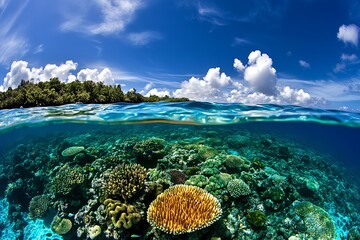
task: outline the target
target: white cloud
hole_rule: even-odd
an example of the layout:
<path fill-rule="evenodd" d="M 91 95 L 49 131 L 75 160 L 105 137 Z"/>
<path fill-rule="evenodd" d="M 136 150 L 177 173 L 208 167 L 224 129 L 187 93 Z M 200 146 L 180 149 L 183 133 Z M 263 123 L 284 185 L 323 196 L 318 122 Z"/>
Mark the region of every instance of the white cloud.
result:
<path fill-rule="evenodd" d="M 159 33 L 151 31 L 143 31 L 145 32 L 132 33 L 128 34 L 128 40 L 134 45 L 138 46 L 142 46 L 147 44 L 151 42 L 157 40 L 159 40 L 163 37 Z"/>
<path fill-rule="evenodd" d="M 310 64 L 307 62 L 303 60 L 299 60 L 299 63 L 301 67 L 306 68 L 310 68 Z"/>
<path fill-rule="evenodd" d="M 258 50 L 250 53 L 248 57 L 248 62 L 245 66 L 239 59 L 235 58 L 233 65 L 235 69 L 244 74 L 244 85 L 242 82 L 233 80 L 224 73 L 220 73 L 220 68 L 211 68 L 203 79 L 193 77 L 188 80 L 181 83 L 181 87 L 172 94 L 176 97 L 187 97 L 192 100 L 218 102 L 240 102 L 248 104 L 258 104 L 262 103 L 308 105 L 316 104 L 319 102 L 317 98 L 313 98 L 310 94 L 301 89 L 296 89 L 289 86 L 277 86 L 276 70 L 272 66 L 272 60 L 267 54 L 263 54 Z"/>
<path fill-rule="evenodd" d="M 87 8 L 87 11 L 80 13 L 73 12 L 70 10 L 73 14 L 66 13 L 68 19 L 61 26 L 62 30 L 73 31 L 79 31 L 84 33 L 91 34 L 95 35 L 100 34 L 104 35 L 122 32 L 130 22 L 132 22 L 136 12 L 145 5 L 145 2 L 141 0 L 95 0 L 90 3 L 85 0 L 78 0 L 76 4 L 78 4 L 78 8 L 82 11 Z M 89 19 L 93 19 L 93 15 L 96 10 L 98 11 L 101 20 L 97 22 L 93 22 Z"/>
<path fill-rule="evenodd" d="M 200 20 L 206 21 L 211 23 L 212 24 L 217 26 L 221 26 L 226 25 L 228 20 L 225 15 L 225 14 L 215 7 L 211 6 L 203 5 L 205 4 L 200 4 L 200 2 L 199 1 L 197 5 L 197 9 L 199 16 Z"/>
<path fill-rule="evenodd" d="M 343 25 L 339 27 L 339 30 L 337 34 L 337 38 L 345 43 L 349 43 L 354 45 L 357 46 L 358 42 L 359 27 L 358 26 L 354 24 L 349 24 L 351 25 Z"/>
<path fill-rule="evenodd" d="M 170 96 L 170 92 L 167 90 L 159 90 L 156 88 L 154 88 L 152 89 L 145 94 L 146 97 L 150 97 L 151 95 L 155 95 L 159 97 L 163 97 L 167 96 L 165 95 Z"/>
<path fill-rule="evenodd" d="M 245 67 L 241 61 L 239 59 L 235 58 L 234 61 L 233 67 L 240 72 L 244 71 Z"/>
<path fill-rule="evenodd" d="M 333 71 L 336 73 L 344 71 L 346 68 L 346 64 L 342 63 L 337 63 Z"/>
<path fill-rule="evenodd" d="M 16 61 L 18 62 L 13 62 L 11 66 L 10 73 L 9 71 L 4 79 L 4 82 L 3 89 L 6 90 L 10 87 L 12 88 L 16 88 L 21 82 L 23 80 L 29 80 L 30 78 L 30 69 L 26 66 L 28 66 L 28 63 L 24 61 Z"/>
<path fill-rule="evenodd" d="M 253 89 L 258 92 L 268 95 L 272 95 L 276 94 L 276 70 L 272 66 L 272 60 L 267 54 L 263 54 L 258 50 L 257 50 L 250 53 L 248 57 L 248 63 L 245 67 L 240 60 L 236 59 L 234 61 L 234 67 L 239 71 L 244 71 L 244 80 L 248 82 Z"/>
<path fill-rule="evenodd" d="M 244 86 L 240 86 L 235 89 L 231 90 L 229 95 L 226 100 L 228 102 L 240 102 L 248 104 L 287 104 L 304 105 L 308 105 L 313 103 L 315 99 L 311 97 L 309 93 L 307 93 L 302 89 L 299 90 L 286 86 L 282 88 L 278 87 L 278 95 L 267 95 L 263 93 L 259 92 L 254 92 Z"/>
<path fill-rule="evenodd" d="M 281 90 L 279 95 L 282 102 L 284 102 L 299 105 L 304 105 L 308 104 L 311 100 L 311 98 L 310 94 L 306 92 L 302 89 L 298 90 L 293 89 L 288 86 L 286 86 Z"/>
<path fill-rule="evenodd" d="M 44 67 L 36 68 L 28 68 L 28 62 L 24 61 L 14 61 L 11 66 L 10 71 L 6 75 L 4 79 L 3 90 L 7 90 L 9 87 L 16 88 L 20 84 L 22 80 L 27 80 L 31 81 L 35 83 L 49 81 L 50 78 L 58 77 L 60 81 L 65 82 L 70 82 L 78 79 L 81 81 L 88 80 L 92 80 L 96 82 L 104 82 L 104 84 L 110 85 L 114 84 L 114 78 L 109 68 L 104 68 L 101 72 L 97 69 L 91 69 L 87 68 L 79 71 L 77 77 L 71 73 L 77 69 L 78 64 L 70 60 L 64 63 L 59 65 L 53 64 L 48 64 Z"/>
<path fill-rule="evenodd" d="M 222 89 L 227 86 L 228 86 L 232 79 L 224 73 L 220 73 L 220 68 L 218 67 L 216 68 L 210 68 L 207 73 L 205 77 L 201 79 L 193 77 L 188 80 L 181 83 L 181 88 L 174 91 L 174 97 L 187 97 L 190 99 L 202 101 L 223 101 L 223 94 Z"/>
<path fill-rule="evenodd" d="M 248 40 L 243 38 L 235 37 L 232 44 L 234 46 L 248 44 L 251 42 Z"/>
<path fill-rule="evenodd" d="M 352 62 L 353 61 L 357 60 L 357 56 L 354 54 L 342 54 L 341 56 L 341 60 L 346 61 Z"/>
<path fill-rule="evenodd" d="M 86 68 L 79 71 L 77 75 L 77 79 L 81 81 L 91 80 L 95 82 L 102 82 L 107 85 L 112 85 L 116 82 L 114 82 L 114 78 L 109 68 L 104 68 L 100 73 L 99 70 L 95 68 L 93 69 Z"/>
<path fill-rule="evenodd" d="M 40 53 L 44 51 L 44 45 L 43 44 L 39 44 L 34 50 L 33 53 L 36 54 Z"/>
<path fill-rule="evenodd" d="M 10 1 L 2 1 L 0 9 L 2 9 L 0 16 L 0 64 L 6 65 L 10 64 L 14 60 L 23 57 L 29 50 L 29 45 L 26 38 L 22 35 L 20 29 L 16 25 L 23 11 L 29 3 L 29 0 L 25 0 L 16 10 L 10 14 L 5 14 L 5 11 Z"/>
<path fill-rule="evenodd" d="M 144 88 L 145 91 L 149 91 L 153 86 L 153 84 L 151 81 L 149 84 L 148 82 Z"/>

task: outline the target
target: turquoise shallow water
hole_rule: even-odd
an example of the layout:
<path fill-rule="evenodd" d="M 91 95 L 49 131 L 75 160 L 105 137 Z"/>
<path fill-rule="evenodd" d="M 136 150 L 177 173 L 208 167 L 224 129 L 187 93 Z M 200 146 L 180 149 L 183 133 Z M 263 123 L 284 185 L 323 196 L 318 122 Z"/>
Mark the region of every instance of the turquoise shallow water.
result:
<path fill-rule="evenodd" d="M 223 239 L 313 239 L 356 239 L 359 233 L 360 217 L 359 195 L 360 149 L 360 113 L 287 106 L 265 105 L 216 104 L 195 102 L 173 103 L 158 103 L 93 105 L 72 105 L 26 109 L 0 110 L 0 191 L 3 199 L 0 206 L 0 228 L 3 239 L 61 239 L 131 239 L 209 239 L 214 236 Z M 161 192 L 176 184 L 184 184 L 201 188 L 216 198 L 221 205 L 222 215 L 213 223 L 180 235 L 165 230 L 149 219 L 147 212 L 151 204 Z M 135 165 L 146 170 L 143 181 L 133 182 L 131 176 L 142 179 L 139 169 L 123 170 Z M 60 232 L 54 216 L 63 220 L 62 227 L 71 225 L 67 232 Z M 125 206 L 133 211 L 115 213 L 115 206 Z M 126 216 L 127 224 L 117 224 L 112 218 L 123 219 L 119 216 Z M 117 192 L 128 192 L 136 189 L 134 193 L 126 196 Z M 65 150 L 73 150 L 73 155 L 67 155 Z M 177 206 L 173 206 L 169 211 L 174 212 Z M 114 201 L 113 206 L 106 199 Z M 168 221 L 182 221 L 170 218 Z M 130 176 L 123 172 L 130 171 Z"/>

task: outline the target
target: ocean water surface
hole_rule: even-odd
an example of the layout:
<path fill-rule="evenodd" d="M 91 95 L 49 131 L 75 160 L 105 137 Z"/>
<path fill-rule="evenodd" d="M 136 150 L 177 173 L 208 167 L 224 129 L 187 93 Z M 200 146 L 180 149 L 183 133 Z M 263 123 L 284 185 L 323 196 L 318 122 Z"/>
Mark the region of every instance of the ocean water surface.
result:
<path fill-rule="evenodd" d="M 91 105 L 74 104 L 56 107 L 44 107 L 25 109 L 0 110 L 0 239 L 292 239 L 360 239 L 360 196 L 359 192 L 360 160 L 360 113 L 306 108 L 294 106 L 222 104 L 194 102 L 172 103 L 159 103 Z"/>

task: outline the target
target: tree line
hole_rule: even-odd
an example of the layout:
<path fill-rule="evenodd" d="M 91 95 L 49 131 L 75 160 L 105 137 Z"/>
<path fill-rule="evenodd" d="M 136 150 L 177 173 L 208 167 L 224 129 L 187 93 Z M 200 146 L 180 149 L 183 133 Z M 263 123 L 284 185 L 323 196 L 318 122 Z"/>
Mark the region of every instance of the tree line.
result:
<path fill-rule="evenodd" d="M 24 107 L 23 108 L 41 106 L 54 106 L 73 103 L 82 103 L 86 104 L 91 103 L 108 103 L 123 102 L 136 103 L 145 102 L 168 101 L 172 101 L 176 102 L 181 101 L 190 101 L 186 98 L 175 98 L 167 96 L 161 97 L 154 95 L 146 97 L 139 93 L 137 93 L 135 89 L 124 94 L 120 85 L 113 86 L 105 85 L 101 82 L 86 81 L 82 82 L 78 80 L 68 83 L 60 82 L 59 78 L 51 78 L 50 81 L 35 83 L 23 80 L 17 88 L 13 89 L 10 87 L 4 92 L 0 92 L 0 109 L 6 109 Z"/>

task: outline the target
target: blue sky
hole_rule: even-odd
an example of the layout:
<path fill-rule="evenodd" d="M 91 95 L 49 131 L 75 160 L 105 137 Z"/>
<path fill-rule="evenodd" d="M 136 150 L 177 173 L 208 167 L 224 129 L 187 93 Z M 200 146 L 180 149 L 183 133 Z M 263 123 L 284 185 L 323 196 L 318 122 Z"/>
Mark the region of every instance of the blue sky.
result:
<path fill-rule="evenodd" d="M 179 0 L 175 1 L 163 0 L 54 0 L 50 1 L 34 0 L 0 0 L 0 91 L 15 86 L 24 78 L 31 78 L 33 82 L 44 81 L 51 77 L 57 76 L 63 81 L 92 79 L 110 84 L 121 84 L 125 92 L 133 87 L 143 94 L 167 94 L 173 96 L 183 96 L 197 100 L 229 102 L 295 104 L 333 108 L 360 109 L 360 82 L 358 37 L 360 22 L 360 3 L 355 0 L 265 0 L 211 1 Z"/>

